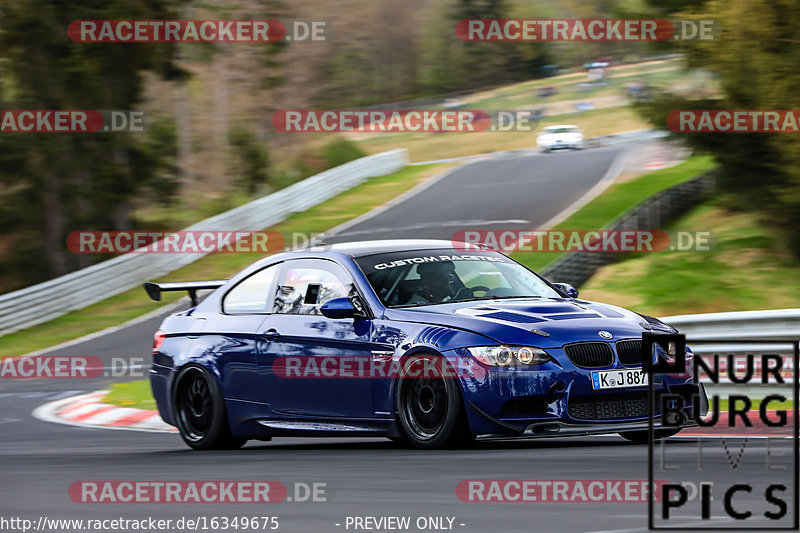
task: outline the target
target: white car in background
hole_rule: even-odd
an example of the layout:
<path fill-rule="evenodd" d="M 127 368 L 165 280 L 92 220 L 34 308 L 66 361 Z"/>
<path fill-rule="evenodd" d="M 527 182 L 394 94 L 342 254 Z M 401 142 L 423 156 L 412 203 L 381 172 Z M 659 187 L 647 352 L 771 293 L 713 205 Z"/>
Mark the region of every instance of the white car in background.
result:
<path fill-rule="evenodd" d="M 582 149 L 584 139 L 583 132 L 577 126 L 571 125 L 555 125 L 545 127 L 539 134 L 537 138 L 537 146 L 544 151 L 548 151 L 560 149 Z"/>

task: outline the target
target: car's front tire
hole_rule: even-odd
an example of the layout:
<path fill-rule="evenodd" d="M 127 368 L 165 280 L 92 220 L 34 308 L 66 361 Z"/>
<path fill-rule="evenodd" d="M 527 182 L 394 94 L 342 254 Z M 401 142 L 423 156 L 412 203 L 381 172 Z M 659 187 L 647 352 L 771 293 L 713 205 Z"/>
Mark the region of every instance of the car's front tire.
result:
<path fill-rule="evenodd" d="M 185 443 L 195 450 L 238 449 L 248 440 L 231 434 L 223 397 L 215 378 L 205 369 L 199 366 L 190 365 L 182 369 L 176 378 L 173 397 L 176 424 Z"/>
<path fill-rule="evenodd" d="M 397 383 L 395 396 L 396 414 L 398 424 L 406 440 L 417 448 L 432 449 L 467 445 L 473 441 L 473 436 L 470 431 L 457 379 L 443 369 L 451 369 L 444 358 L 428 354 L 413 355 L 403 362 L 401 377 Z"/>
<path fill-rule="evenodd" d="M 647 444 L 649 437 L 649 433 L 646 429 L 641 431 L 622 432 L 618 435 L 635 444 Z M 654 430 L 654 440 L 659 440 L 668 438 L 677 434 L 683 429 L 681 427 L 676 429 L 662 429 Z"/>

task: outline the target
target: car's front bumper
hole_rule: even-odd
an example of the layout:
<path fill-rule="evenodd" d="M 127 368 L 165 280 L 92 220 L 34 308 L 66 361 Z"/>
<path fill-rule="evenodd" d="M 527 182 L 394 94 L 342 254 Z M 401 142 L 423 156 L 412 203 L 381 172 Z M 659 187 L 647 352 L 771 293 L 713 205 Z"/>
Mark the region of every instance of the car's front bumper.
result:
<path fill-rule="evenodd" d="M 574 149 L 580 149 L 582 146 L 582 142 L 577 141 L 575 142 L 565 142 L 555 143 L 539 144 L 539 147 L 546 150 Z"/>
<path fill-rule="evenodd" d="M 478 435 L 484 435 L 489 437 L 508 436 L 541 437 L 575 436 L 645 430 L 649 429 L 649 416 L 638 416 L 628 419 L 576 420 L 569 416 L 542 418 L 495 418 L 471 402 L 466 402 L 473 432 Z M 688 415 L 677 425 L 663 426 L 661 416 L 656 412 L 653 422 L 654 428 L 659 429 L 663 428 L 690 427 L 697 425 L 690 414 L 694 406 L 688 406 Z M 603 402 L 603 398 L 599 397 L 597 402 Z M 699 406 L 702 413 L 705 407 Z"/>
<path fill-rule="evenodd" d="M 517 433 L 510 433 L 506 432 L 481 434 L 477 435 L 477 440 L 486 440 L 506 438 L 548 438 L 608 434 L 637 431 L 649 431 L 649 421 L 602 423 L 592 423 L 570 424 L 557 421 L 555 422 L 535 423 L 528 426 L 522 431 Z M 663 429 L 660 419 L 655 419 L 654 424 L 654 429 Z M 696 423 L 684 423 L 678 428 L 695 427 Z M 677 429 L 673 425 L 670 429 Z"/>
<path fill-rule="evenodd" d="M 470 426 L 474 434 L 494 434 L 540 436 L 578 435 L 647 429 L 650 411 L 648 388 L 644 386 L 597 390 L 593 389 L 590 370 L 547 363 L 536 370 L 520 369 L 493 369 L 462 378 L 461 385 Z M 653 385 L 657 401 L 655 409 L 656 423 L 660 424 L 660 397 L 666 394 L 677 394 L 682 398 L 687 417 L 686 425 L 694 425 L 692 421 L 696 407 L 702 415 L 707 407 L 707 400 L 702 385 L 695 385 L 689 375 L 677 376 L 656 376 Z"/>

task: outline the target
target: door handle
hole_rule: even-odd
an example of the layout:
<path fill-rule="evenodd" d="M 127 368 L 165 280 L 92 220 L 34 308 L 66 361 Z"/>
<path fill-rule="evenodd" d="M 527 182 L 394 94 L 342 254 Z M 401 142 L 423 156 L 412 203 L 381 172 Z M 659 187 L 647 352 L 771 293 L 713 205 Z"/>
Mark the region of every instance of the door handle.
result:
<path fill-rule="evenodd" d="M 272 340 L 280 336 L 280 333 L 274 328 L 270 328 L 270 329 L 263 333 L 262 336 L 269 340 Z"/>

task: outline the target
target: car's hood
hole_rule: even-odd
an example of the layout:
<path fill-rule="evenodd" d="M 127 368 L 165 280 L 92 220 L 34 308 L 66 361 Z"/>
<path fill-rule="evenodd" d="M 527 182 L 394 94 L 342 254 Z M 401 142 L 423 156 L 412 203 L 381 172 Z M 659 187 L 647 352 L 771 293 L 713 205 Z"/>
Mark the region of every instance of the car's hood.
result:
<path fill-rule="evenodd" d="M 642 316 L 620 307 L 582 300 L 555 298 L 540 299 L 486 300 L 387 310 L 386 317 L 393 320 L 415 322 L 467 330 L 483 335 L 502 343 L 534 345 L 545 348 L 559 346 L 569 342 L 582 341 L 615 340 L 623 338 L 640 337 L 643 331 L 651 330 L 654 326 Z M 609 339 L 600 335 L 601 330 L 613 336 Z"/>

